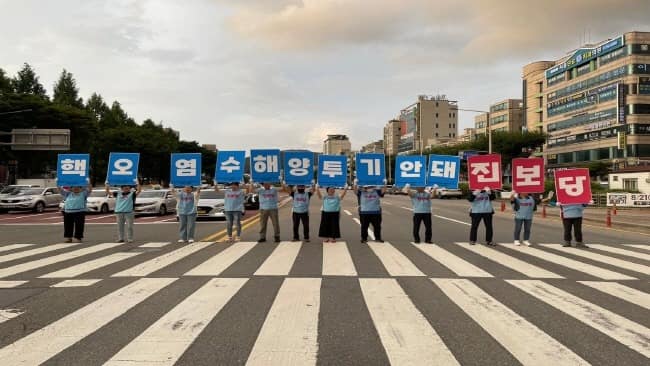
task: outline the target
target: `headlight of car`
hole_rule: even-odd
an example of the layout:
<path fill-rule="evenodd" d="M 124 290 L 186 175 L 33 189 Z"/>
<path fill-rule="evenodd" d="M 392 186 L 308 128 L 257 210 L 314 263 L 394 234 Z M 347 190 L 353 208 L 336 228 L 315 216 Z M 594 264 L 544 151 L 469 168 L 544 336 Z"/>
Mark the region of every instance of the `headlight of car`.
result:
<path fill-rule="evenodd" d="M 34 197 L 30 196 L 29 196 L 25 196 L 27 197 L 23 197 L 18 201 L 23 202 L 31 201 Z"/>

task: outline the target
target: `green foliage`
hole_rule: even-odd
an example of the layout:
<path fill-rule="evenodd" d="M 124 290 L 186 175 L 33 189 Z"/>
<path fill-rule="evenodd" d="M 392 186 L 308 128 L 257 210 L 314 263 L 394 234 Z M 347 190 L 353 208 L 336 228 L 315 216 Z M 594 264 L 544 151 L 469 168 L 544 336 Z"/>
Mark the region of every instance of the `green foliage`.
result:
<path fill-rule="evenodd" d="M 6 72 L 1 68 L 0 69 L 0 95 L 7 93 L 13 92 L 13 88 L 12 84 L 11 79 L 6 76 Z"/>
<path fill-rule="evenodd" d="M 53 102 L 57 104 L 74 107 L 83 108 L 83 102 L 81 98 L 79 98 L 78 89 L 76 85 L 76 81 L 70 73 L 64 69 L 61 74 L 59 79 L 54 86 L 53 93 Z"/>
<path fill-rule="evenodd" d="M 589 169 L 590 175 L 592 178 L 606 176 L 609 172 L 610 165 L 604 162 L 600 161 L 593 161 L 588 163 L 586 167 Z"/>
<path fill-rule="evenodd" d="M 42 98 L 47 99 L 46 91 L 43 86 L 40 82 L 38 76 L 36 76 L 35 72 L 28 63 L 24 63 L 23 67 L 12 80 L 12 85 L 14 93 L 23 94 L 29 94 L 37 96 Z"/>

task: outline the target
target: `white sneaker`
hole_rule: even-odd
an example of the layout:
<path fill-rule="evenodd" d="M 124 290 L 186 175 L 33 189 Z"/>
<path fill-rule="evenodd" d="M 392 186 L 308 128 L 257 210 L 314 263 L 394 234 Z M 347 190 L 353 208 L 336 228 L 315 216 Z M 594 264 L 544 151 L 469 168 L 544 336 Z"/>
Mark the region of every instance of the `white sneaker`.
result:
<path fill-rule="evenodd" d="M 514 243 L 515 246 L 520 246 L 521 244 L 522 243 L 518 240 L 515 240 Z"/>
<path fill-rule="evenodd" d="M 180 243 L 184 243 L 185 241 L 182 239 L 180 239 L 176 242 Z"/>
<path fill-rule="evenodd" d="M 188 241 L 189 243 L 193 243 L 194 241 L 194 239 L 189 239 Z"/>
<path fill-rule="evenodd" d="M 525 239 L 523 243 L 527 246 L 531 246 L 532 244 L 530 241 L 526 240 Z"/>

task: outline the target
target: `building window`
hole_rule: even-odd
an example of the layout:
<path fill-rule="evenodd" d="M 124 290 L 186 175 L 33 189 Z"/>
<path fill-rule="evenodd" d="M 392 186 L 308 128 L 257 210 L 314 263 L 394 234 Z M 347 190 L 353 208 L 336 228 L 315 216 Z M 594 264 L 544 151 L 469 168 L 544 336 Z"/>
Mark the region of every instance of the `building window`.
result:
<path fill-rule="evenodd" d="M 453 137 L 451 135 L 453 134 L 449 133 L 449 137 Z"/>
<path fill-rule="evenodd" d="M 629 191 L 637 191 L 638 189 L 638 179 L 636 178 L 631 178 L 627 179 L 623 179 L 623 189 Z"/>
<path fill-rule="evenodd" d="M 451 122 L 449 125 L 449 128 L 452 128 Z"/>
<path fill-rule="evenodd" d="M 437 137 L 440 135 L 436 132 L 435 135 Z"/>
<path fill-rule="evenodd" d="M 616 182 L 618 181 L 618 176 L 613 176 L 613 181 L 617 181 Z"/>
<path fill-rule="evenodd" d="M 455 133 L 452 133 L 452 137 L 456 137 Z"/>
<path fill-rule="evenodd" d="M 439 116 L 438 112 L 437 114 L 436 112 L 435 117 L 438 118 Z"/>
<path fill-rule="evenodd" d="M 439 124 L 437 122 L 435 125 L 436 128 L 439 128 Z"/>

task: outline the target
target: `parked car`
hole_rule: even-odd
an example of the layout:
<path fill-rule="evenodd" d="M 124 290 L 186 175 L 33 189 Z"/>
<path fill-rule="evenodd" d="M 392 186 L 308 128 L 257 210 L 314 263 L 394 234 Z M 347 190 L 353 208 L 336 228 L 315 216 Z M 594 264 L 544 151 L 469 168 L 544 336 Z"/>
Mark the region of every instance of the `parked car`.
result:
<path fill-rule="evenodd" d="M 225 219 L 224 206 L 224 199 L 225 195 L 224 191 L 202 190 L 199 196 L 199 200 L 197 206 L 197 218 L 206 218 Z"/>
<path fill-rule="evenodd" d="M 87 202 L 87 213 L 104 213 L 113 212 L 115 209 L 116 196 L 118 191 L 116 190 L 111 191 L 111 195 L 107 197 L 105 189 L 98 189 L 92 191 L 88 197 Z M 64 200 L 59 205 L 59 209 L 62 213 L 64 209 Z"/>
<path fill-rule="evenodd" d="M 255 193 L 250 193 L 246 195 L 244 206 L 246 210 L 259 210 L 259 202 L 258 195 Z"/>
<path fill-rule="evenodd" d="M 454 198 L 461 199 L 462 197 L 462 191 L 458 189 L 438 188 L 436 191 L 436 197 L 440 199 L 450 198 Z"/>
<path fill-rule="evenodd" d="M 147 190 L 143 191 L 137 196 L 134 209 L 136 215 L 151 214 L 164 215 L 176 211 L 177 200 L 172 195 L 169 189 L 162 189 L 158 190 Z"/>
<path fill-rule="evenodd" d="M 46 188 L 19 188 L 14 190 L 0 198 L 0 211 L 25 210 L 31 210 L 40 213 L 49 207 L 58 207 L 59 204 L 63 199 L 58 188 L 54 187 L 50 187 Z"/>
<path fill-rule="evenodd" d="M 29 185 L 7 185 L 0 190 L 0 198 L 1 198 L 10 194 L 18 190 L 25 188 L 38 188 L 37 186 Z"/>

